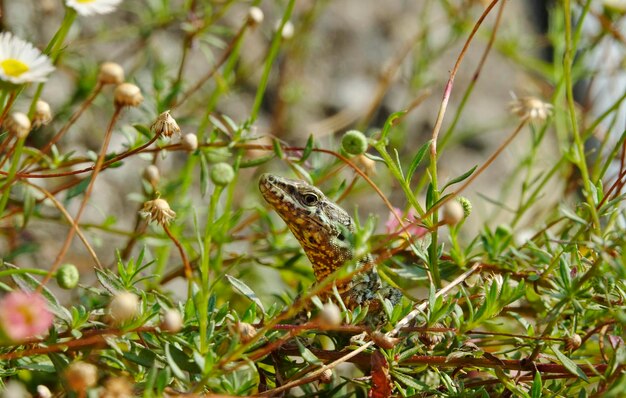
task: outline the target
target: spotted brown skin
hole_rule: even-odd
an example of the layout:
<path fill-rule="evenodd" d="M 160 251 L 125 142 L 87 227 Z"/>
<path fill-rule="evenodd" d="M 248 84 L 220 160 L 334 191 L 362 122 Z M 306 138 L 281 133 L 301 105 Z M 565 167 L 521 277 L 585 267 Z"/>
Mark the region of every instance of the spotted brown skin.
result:
<path fill-rule="evenodd" d="M 285 222 L 304 250 L 312 265 L 318 283 L 347 262 L 354 259 L 354 250 L 349 238 L 355 231 L 354 222 L 347 212 L 331 201 L 317 188 L 303 181 L 286 178 L 270 174 L 263 174 L 259 181 L 259 188 L 263 196 Z M 365 271 L 357 274 L 353 279 L 336 286 L 347 307 L 353 308 L 359 305 L 368 305 L 370 312 L 380 312 L 381 306 L 377 295 L 390 300 L 394 305 L 400 300 L 401 294 L 398 290 L 382 282 L 376 271 L 372 258 L 368 255 L 358 261 L 357 266 L 364 267 Z"/>

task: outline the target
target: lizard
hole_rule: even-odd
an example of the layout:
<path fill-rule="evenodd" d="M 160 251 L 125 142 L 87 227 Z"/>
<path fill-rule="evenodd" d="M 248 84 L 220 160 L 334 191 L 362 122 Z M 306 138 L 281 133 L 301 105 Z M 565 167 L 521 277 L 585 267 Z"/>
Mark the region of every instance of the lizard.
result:
<path fill-rule="evenodd" d="M 334 283 L 344 303 L 349 310 L 363 305 L 368 307 L 368 322 L 378 324 L 387 322 L 379 297 L 389 300 L 393 306 L 400 302 L 402 293 L 382 280 L 376 270 L 374 260 L 370 254 L 355 260 L 355 249 L 349 238 L 355 231 L 355 223 L 345 210 L 330 200 L 316 187 L 301 180 L 296 180 L 265 173 L 259 178 L 259 190 L 264 198 L 283 220 L 300 244 L 312 265 L 316 281 L 320 282 L 349 261 L 356 261 L 359 268 L 363 268 L 364 272 L 359 272 L 350 280 L 341 284 Z M 324 298 L 332 297 L 329 292 Z"/>

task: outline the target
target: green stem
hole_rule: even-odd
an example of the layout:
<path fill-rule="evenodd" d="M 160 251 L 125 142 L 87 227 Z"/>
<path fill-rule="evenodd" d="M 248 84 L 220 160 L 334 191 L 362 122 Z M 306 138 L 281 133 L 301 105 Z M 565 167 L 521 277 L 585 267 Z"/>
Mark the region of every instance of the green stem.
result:
<path fill-rule="evenodd" d="M 55 66 L 62 52 L 62 47 L 66 37 L 77 15 L 76 11 L 70 7 L 66 7 L 66 12 L 60 27 L 48 44 L 44 52 L 46 54 L 50 56 Z M 38 85 L 29 108 L 28 115 L 31 119 L 34 113 L 36 104 L 42 93 L 45 83 L 44 81 Z"/>
<path fill-rule="evenodd" d="M 18 169 L 19 163 L 20 158 L 23 151 L 25 141 L 27 136 L 18 139 L 16 145 L 15 151 L 13 155 L 12 161 L 5 185 L 0 189 L 2 191 L 2 195 L 0 199 L 0 215 L 1 217 L 6 206 L 8 202 L 11 190 L 11 186 Z"/>
<path fill-rule="evenodd" d="M 566 87 L 566 95 L 569 112 L 571 129 L 574 140 L 574 144 L 575 156 L 574 163 L 580 171 L 583 182 L 585 197 L 589 205 L 589 209 L 594 223 L 594 229 L 598 230 L 601 226 L 597 211 L 593 193 L 595 189 L 591 189 L 591 183 L 585 155 L 584 143 L 579 132 L 576 114 L 576 107 L 574 99 L 572 73 L 574 45 L 572 38 L 572 34 L 570 0 L 564 0 L 564 6 L 565 32 L 566 48 L 563 61 L 564 67 L 564 75 Z M 588 2 L 579 20 L 581 25 L 591 2 Z"/>
<path fill-rule="evenodd" d="M 27 274 L 40 275 L 44 276 L 48 274 L 48 271 L 42 269 L 22 268 L 18 268 L 16 269 L 10 269 L 2 271 L 0 271 L 0 278 L 18 274 Z"/>
<path fill-rule="evenodd" d="M 259 113 L 265 92 L 268 84 L 270 72 L 271 72 L 273 64 L 279 52 L 280 46 L 282 42 L 282 30 L 289 19 L 293 10 L 295 4 L 295 0 L 289 0 L 288 4 L 280 24 L 275 34 L 270 47 L 269 53 L 266 60 L 263 73 L 256 95 L 249 119 L 251 124 L 255 122 Z"/>

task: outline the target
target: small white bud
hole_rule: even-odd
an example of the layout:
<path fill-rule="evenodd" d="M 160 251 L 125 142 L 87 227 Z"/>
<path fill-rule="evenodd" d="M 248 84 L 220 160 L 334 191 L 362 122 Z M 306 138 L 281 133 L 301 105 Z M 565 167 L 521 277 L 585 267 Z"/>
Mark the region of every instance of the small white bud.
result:
<path fill-rule="evenodd" d="M 101 65 L 99 72 L 98 79 L 100 84 L 104 85 L 109 84 L 113 84 L 117 85 L 122 83 L 125 77 L 123 68 L 119 64 L 112 62 L 106 62 Z"/>
<path fill-rule="evenodd" d="M 121 83 L 115 88 L 114 95 L 114 102 L 117 107 L 123 107 L 127 106 L 134 107 L 138 106 L 143 101 L 143 97 L 141 91 L 139 87 L 131 83 Z"/>
<path fill-rule="evenodd" d="M 113 323 L 121 323 L 134 319 L 138 313 L 139 309 L 139 299 L 137 295 L 129 292 L 123 292 L 114 296 L 108 307 L 108 314 Z"/>
<path fill-rule="evenodd" d="M 162 318 L 161 324 L 160 326 L 162 330 L 172 333 L 175 333 L 181 330 L 183 326 L 183 319 L 179 311 L 172 309 L 168 309 L 164 314 Z"/>
<path fill-rule="evenodd" d="M 191 152 L 195 151 L 198 147 L 198 139 L 196 135 L 192 133 L 188 133 L 183 136 L 181 140 L 181 146 L 187 151 Z"/>

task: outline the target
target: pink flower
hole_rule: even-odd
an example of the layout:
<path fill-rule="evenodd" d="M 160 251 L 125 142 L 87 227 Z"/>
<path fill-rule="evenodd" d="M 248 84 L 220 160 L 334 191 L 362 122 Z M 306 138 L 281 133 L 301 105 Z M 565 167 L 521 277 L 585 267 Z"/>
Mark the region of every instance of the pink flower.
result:
<path fill-rule="evenodd" d="M 395 207 L 393 213 L 390 212 L 387 220 L 385 224 L 387 234 L 400 233 L 407 233 L 414 237 L 419 238 L 425 235 L 428 231 L 428 230 L 415 224 L 415 220 L 418 216 L 417 212 L 412 208 L 410 209 L 405 218 L 401 209 Z M 403 232 L 403 230 L 397 218 L 403 219 L 405 228 Z M 406 222 L 407 218 L 409 222 Z"/>
<path fill-rule="evenodd" d="M 8 338 L 15 342 L 19 342 L 38 335 L 44 334 L 52 324 L 53 320 L 53 316 L 48 308 L 45 300 L 39 293 L 27 293 L 19 291 L 14 291 L 0 299 L 0 328 Z"/>

